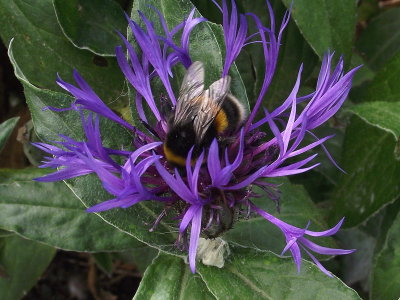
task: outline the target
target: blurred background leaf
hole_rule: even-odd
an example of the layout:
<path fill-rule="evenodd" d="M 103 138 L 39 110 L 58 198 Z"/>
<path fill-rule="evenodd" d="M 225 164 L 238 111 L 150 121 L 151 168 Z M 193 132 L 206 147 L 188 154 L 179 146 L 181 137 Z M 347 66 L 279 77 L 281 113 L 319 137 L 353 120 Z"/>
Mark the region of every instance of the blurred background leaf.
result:
<path fill-rule="evenodd" d="M 351 120 L 350 124 L 347 128 L 343 147 L 342 166 L 348 174 L 341 177 L 331 199 L 333 205 L 333 209 L 330 220 L 332 225 L 339 218 L 346 216 L 347 220 L 343 227 L 351 227 L 360 224 L 384 206 L 392 202 L 398 198 L 400 194 L 400 188 L 398 179 L 400 175 L 400 161 L 396 160 L 393 154 L 393 150 L 396 144 L 392 134 L 367 124 L 362 120 L 355 116 Z"/>
<path fill-rule="evenodd" d="M 0 238 L 0 266 L 1 270 L 0 283 L 0 300 L 13 300 L 21 298 L 33 286 L 40 277 L 51 261 L 55 253 L 55 249 L 46 245 L 33 241 L 22 238 L 16 235 Z"/>
<path fill-rule="evenodd" d="M 15 127 L 19 119 L 18 117 L 15 117 L 8 120 L 7 120 L 0 124 L 0 152 L 2 151 L 7 141 Z"/>
<path fill-rule="evenodd" d="M 139 247 L 120 252 L 112 253 L 113 258 L 121 260 L 129 264 L 134 264 L 140 273 L 143 274 L 147 268 L 152 262 L 155 257 L 159 254 L 158 250 L 152 247 L 142 244 L 142 247 Z"/>
<path fill-rule="evenodd" d="M 344 55 L 345 62 L 349 63 L 352 53 L 352 42 L 354 37 L 356 22 L 356 0 L 337 0 L 333 1 L 325 0 L 300 0 L 292 2 L 291 0 L 283 0 L 284 4 L 289 8 L 293 2 L 292 16 L 303 35 L 315 52 L 321 59 L 328 49 L 335 51 L 339 55 Z"/>
<path fill-rule="evenodd" d="M 396 102 L 400 101 L 400 88 L 397 83 L 400 75 L 400 53 L 397 53 L 393 58 L 384 65 L 382 69 L 378 72 L 374 78 L 363 91 L 364 92 L 357 95 L 353 96 L 356 102 L 379 101 Z"/>
<path fill-rule="evenodd" d="M 389 61 L 376 75 L 368 87 L 360 94 L 351 96 L 359 102 L 364 102 L 349 109 L 363 119 L 352 117 L 349 126 L 347 127 L 342 152 L 342 167 L 350 174 L 342 177 L 332 197 L 332 202 L 334 206 L 333 219 L 344 215 L 350 219 L 344 226 L 354 226 L 362 222 L 381 208 L 397 199 L 400 194 L 400 187 L 397 179 L 400 175 L 400 169 L 398 135 L 400 131 L 399 111 L 400 92 L 397 82 L 400 69 L 400 58 L 399 54 Z"/>
<path fill-rule="evenodd" d="M 350 110 L 369 124 L 379 128 L 392 134 L 397 142 L 396 144 L 396 148 L 400 147 L 399 146 L 400 130 L 400 102 L 388 102 L 378 101 L 374 102 L 361 103 L 355 106 Z M 395 155 L 398 160 L 400 153 L 399 149 L 395 149 Z"/>
<path fill-rule="evenodd" d="M 65 36 L 77 47 L 81 49 L 86 49 L 98 55 L 105 56 L 115 56 L 115 47 L 122 44 L 122 39 L 118 36 L 117 31 L 123 34 L 126 28 L 127 21 L 124 16 L 124 12 L 120 5 L 115 0 L 89 1 L 73 0 L 67 1 L 53 0 L 53 3 L 58 21 Z"/>
<path fill-rule="evenodd" d="M 400 267 L 400 225 L 400 212 L 398 214 L 389 230 L 385 241 L 381 250 L 377 255 L 375 259 L 372 271 L 371 299 L 396 299 L 400 293 L 400 288 L 398 284 L 400 276 L 398 271 Z"/>
<path fill-rule="evenodd" d="M 36 1 L 32 0 L 0 0 L 0 22 L 1 28 L 0 35 L 4 43 L 8 45 L 11 39 L 14 38 L 13 53 L 23 73 L 32 84 L 38 87 L 61 91 L 55 82 L 57 73 L 66 81 L 73 82 L 72 75 L 73 69 L 77 69 L 104 101 L 117 110 L 127 105 L 127 99 L 121 96 L 124 91 L 124 79 L 115 59 L 100 57 L 86 50 L 81 50 L 75 47 L 64 35 L 59 27 L 53 5 L 51 0 Z"/>
<path fill-rule="evenodd" d="M 359 52 L 364 59 L 367 66 L 376 71 L 380 69 L 388 61 L 400 51 L 400 32 L 395 29 L 400 27 L 400 7 L 395 7 L 395 8 L 384 11 L 370 20 L 366 29 L 362 31 L 360 36 L 355 44 L 357 52 Z"/>
<path fill-rule="evenodd" d="M 373 268 L 374 261 L 381 250 L 387 238 L 388 231 L 392 226 L 400 209 L 400 203 L 399 199 L 392 204 L 388 205 L 375 214 L 364 223 L 354 228 L 341 230 L 337 235 L 342 246 L 347 249 L 352 248 L 357 248 L 357 251 L 350 256 L 343 256 L 338 260 L 340 265 L 339 274 L 343 281 L 350 286 L 355 287 L 363 298 L 368 298 L 368 295 L 371 291 L 371 275 Z"/>

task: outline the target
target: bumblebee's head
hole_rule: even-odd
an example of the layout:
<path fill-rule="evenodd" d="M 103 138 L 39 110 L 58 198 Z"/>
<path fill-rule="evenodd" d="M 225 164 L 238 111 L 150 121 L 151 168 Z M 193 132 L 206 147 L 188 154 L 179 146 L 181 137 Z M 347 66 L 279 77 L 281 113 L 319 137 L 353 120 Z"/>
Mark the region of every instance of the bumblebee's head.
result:
<path fill-rule="evenodd" d="M 169 130 L 167 134 L 166 139 L 164 143 L 164 151 L 166 159 L 171 163 L 181 166 L 185 166 L 187 156 L 190 150 L 195 144 L 196 138 L 192 123 L 190 123 L 183 125 L 172 126 Z M 198 154 L 198 151 L 194 151 L 193 158 L 196 158 Z"/>

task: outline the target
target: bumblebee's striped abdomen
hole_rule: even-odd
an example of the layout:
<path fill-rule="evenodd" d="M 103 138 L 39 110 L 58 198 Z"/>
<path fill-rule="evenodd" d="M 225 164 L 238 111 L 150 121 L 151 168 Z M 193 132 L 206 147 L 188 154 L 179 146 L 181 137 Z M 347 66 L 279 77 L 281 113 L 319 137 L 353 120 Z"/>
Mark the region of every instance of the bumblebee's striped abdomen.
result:
<path fill-rule="evenodd" d="M 221 107 L 221 108 L 216 117 L 213 124 L 218 134 L 235 132 L 238 128 L 243 122 L 245 118 L 245 110 L 242 104 L 232 95 L 228 94 L 225 99 Z"/>
<path fill-rule="evenodd" d="M 229 127 L 229 123 L 230 123 L 225 112 L 223 108 L 221 108 L 221 109 L 218 113 L 214 121 L 214 126 L 217 132 L 218 133 L 222 133 Z"/>

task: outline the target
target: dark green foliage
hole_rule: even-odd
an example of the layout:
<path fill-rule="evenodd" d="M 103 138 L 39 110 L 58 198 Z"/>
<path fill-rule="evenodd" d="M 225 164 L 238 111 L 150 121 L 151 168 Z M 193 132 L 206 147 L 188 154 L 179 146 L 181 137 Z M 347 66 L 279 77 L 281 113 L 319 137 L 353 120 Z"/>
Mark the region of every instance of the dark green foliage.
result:
<path fill-rule="evenodd" d="M 314 265 L 304 261 L 302 271 L 298 275 L 292 259 L 278 257 L 285 244 L 283 234 L 260 217 L 239 221 L 223 238 L 230 242 L 232 252 L 222 269 L 198 264 L 198 274 L 193 275 L 182 259 L 185 254 L 174 246 L 177 236 L 177 221 L 170 218 L 163 219 L 154 232 L 148 231 L 164 206 L 151 202 L 143 202 L 126 209 L 116 209 L 98 214 L 87 214 L 85 208 L 112 198 L 94 175 L 56 183 L 36 183 L 31 179 L 49 172 L 31 168 L 22 170 L 0 169 L 0 299 L 18 299 L 35 284 L 52 259 L 56 248 L 82 252 L 95 252 L 94 259 L 103 272 L 111 273 L 115 257 L 133 261 L 145 275 L 134 299 L 148 299 L 152 296 L 169 299 L 360 299 L 353 287 L 364 297 L 372 299 L 395 299 L 399 296 L 400 240 L 399 200 L 400 196 L 400 36 L 399 31 L 400 7 L 379 8 L 376 0 L 294 0 L 291 20 L 283 36 L 277 70 L 263 104 L 270 110 L 284 101 L 292 89 L 300 64 L 304 64 L 300 94 L 307 94 L 315 89 L 321 59 L 328 50 L 335 51 L 335 60 L 343 54 L 346 66 L 365 65 L 355 80 L 356 87 L 341 112 L 316 131 L 320 137 L 335 133 L 336 137 L 325 144 L 347 174 L 342 173 L 331 164 L 321 149 L 317 149 L 322 166 L 309 173 L 273 181 L 282 184 L 281 213 L 276 212 L 275 203 L 266 197 L 255 200 L 261 207 L 285 221 L 301 228 L 311 221 L 310 230 L 324 230 L 344 217 L 346 230 L 336 239 L 327 237 L 321 244 L 328 247 L 355 248 L 360 252 L 342 260 L 332 259 L 326 262 L 338 277 L 328 278 Z M 81 141 L 83 134 L 79 115 L 74 111 L 58 113 L 42 109 L 47 106 L 68 107 L 74 99 L 55 84 L 56 73 L 71 84 L 73 68 L 77 69 L 110 108 L 134 124 L 138 117 L 133 104 L 135 91 L 129 88 L 114 56 L 114 47 L 122 44 L 115 30 L 125 35 L 128 31 L 124 12 L 138 22 L 137 8 L 141 10 L 153 23 L 158 24 L 158 17 L 149 4 L 158 8 L 164 16 L 170 29 L 183 20 L 194 6 L 190 0 L 154 0 L 116 1 L 0 0 L 0 37 L 6 46 L 17 77 L 22 84 L 36 133 L 42 141 L 60 140 L 59 133 Z M 225 53 L 220 11 L 209 1 L 193 1 L 200 13 L 210 20 L 196 28 L 190 41 L 192 58 L 205 62 L 207 74 L 206 85 L 219 78 Z M 247 46 L 232 69 L 232 92 L 244 103 L 252 108 L 261 87 L 264 73 L 264 56 L 258 44 Z M 121 149 L 131 149 L 132 133 L 108 120 L 101 119 L 102 137 L 106 146 Z M 269 27 L 267 8 L 264 0 L 237 1 L 240 12 L 254 12 Z M 9 113 L 0 125 L 0 152 L 18 121 L 17 113 Z M 291 6 L 292 0 L 271 1 L 277 17 L 277 28 L 286 9 Z M 175 68 L 172 84 L 177 93 L 184 73 L 183 69 Z M 153 95 L 157 98 L 166 93 L 159 82 L 153 82 Z"/>

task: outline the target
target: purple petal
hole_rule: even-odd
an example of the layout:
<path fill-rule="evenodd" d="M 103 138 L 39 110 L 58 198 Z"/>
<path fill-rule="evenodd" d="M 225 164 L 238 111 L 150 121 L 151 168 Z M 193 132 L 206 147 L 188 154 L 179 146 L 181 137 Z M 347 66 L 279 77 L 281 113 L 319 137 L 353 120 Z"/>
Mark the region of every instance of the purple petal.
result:
<path fill-rule="evenodd" d="M 196 273 L 195 272 L 196 254 L 199 240 L 201 227 L 202 211 L 202 206 L 197 206 L 192 221 L 190 238 L 189 251 L 189 263 L 192 273 Z"/>
<path fill-rule="evenodd" d="M 128 172 L 130 172 L 131 169 L 131 165 L 129 161 L 130 161 L 133 163 L 135 163 L 138 158 L 144 153 L 161 145 L 163 143 L 161 142 L 155 142 L 144 145 L 136 150 L 130 155 L 129 159 L 125 164 L 123 168 Z"/>
<path fill-rule="evenodd" d="M 75 69 L 74 72 L 74 80 L 79 84 L 80 89 L 64 81 L 58 76 L 57 82 L 62 88 L 70 92 L 76 99 L 75 104 L 81 105 L 83 109 L 90 110 L 99 114 L 125 127 L 130 130 L 135 129 L 132 125 L 128 123 L 115 114 L 112 110 L 107 107 L 103 102 L 94 92 L 86 82 L 79 74 Z"/>
<path fill-rule="evenodd" d="M 35 178 L 34 179 L 35 181 L 44 182 L 52 182 L 64 180 L 74 178 L 80 176 L 89 174 L 95 171 L 91 170 L 93 169 L 86 168 L 82 166 L 78 168 L 76 168 L 68 167 L 64 169 L 62 169 L 58 171 L 41 177 Z"/>
<path fill-rule="evenodd" d="M 282 135 L 283 145 L 284 145 L 284 149 L 283 153 L 286 153 L 287 147 L 288 149 L 289 142 L 291 138 L 292 130 L 294 125 L 294 121 L 296 116 L 296 104 L 297 106 L 296 98 L 300 83 L 300 76 L 302 71 L 302 67 L 301 65 L 295 85 L 291 93 L 287 99 L 291 99 L 292 105 L 292 107 L 289 118 L 287 122 L 287 126 Z"/>
<path fill-rule="evenodd" d="M 301 254 L 300 249 L 297 243 L 293 243 L 291 247 L 290 248 L 291 253 L 294 261 L 297 267 L 297 272 L 300 273 L 301 267 L 301 262 L 302 262 L 301 258 Z"/>
<path fill-rule="evenodd" d="M 343 255 L 352 253 L 357 250 L 353 249 L 348 250 L 342 249 L 337 249 L 324 247 L 317 244 L 303 237 L 301 239 L 301 243 L 306 247 L 312 251 L 316 253 L 317 253 L 325 255 Z"/>
<path fill-rule="evenodd" d="M 171 189 L 185 201 L 190 203 L 194 203 L 197 199 L 197 195 L 193 195 L 192 193 L 183 182 L 183 180 L 179 181 L 172 176 L 165 168 L 161 166 L 160 162 L 157 160 L 155 163 L 158 172 Z M 175 174 L 179 175 L 179 172 Z"/>
<path fill-rule="evenodd" d="M 320 162 L 309 167 L 300 169 L 290 170 L 282 170 L 278 169 L 272 172 L 262 176 L 266 177 L 276 177 L 293 175 L 303 173 L 308 171 L 320 165 Z"/>
<path fill-rule="evenodd" d="M 86 209 L 86 211 L 90 213 L 95 212 L 101 212 L 107 210 L 108 210 L 119 207 L 120 200 L 118 198 L 114 198 L 114 199 L 109 200 L 93 206 Z"/>
<path fill-rule="evenodd" d="M 297 238 L 295 237 L 294 237 L 290 239 L 287 243 L 285 247 L 282 251 L 280 255 L 283 256 L 287 251 L 288 250 L 292 247 L 293 244 L 297 242 Z"/>
<path fill-rule="evenodd" d="M 316 259 L 314 255 L 313 255 L 308 251 L 306 250 L 308 249 L 303 248 L 304 250 L 310 257 L 322 272 L 329 276 L 329 277 L 333 277 L 333 276 L 320 262 Z"/>
<path fill-rule="evenodd" d="M 306 233 L 307 235 L 312 236 L 318 237 L 321 236 L 331 236 L 337 233 L 341 226 L 344 221 L 345 218 L 342 218 L 334 227 L 328 230 L 320 232 L 316 232 L 307 230 Z"/>
<path fill-rule="evenodd" d="M 265 166 L 264 168 L 262 168 L 257 171 L 243 180 L 239 183 L 232 186 L 225 187 L 222 189 L 229 190 L 234 190 L 241 189 L 249 185 L 259 178 L 263 176 L 264 175 L 262 175 L 265 170 Z"/>
<path fill-rule="evenodd" d="M 204 157 L 204 151 L 203 151 L 198 158 L 195 165 L 193 173 L 193 176 L 189 182 L 191 189 L 196 196 L 198 193 L 198 189 L 197 184 L 198 186 L 198 180 L 201 167 L 203 163 Z"/>
<path fill-rule="evenodd" d="M 323 143 L 327 140 L 333 137 L 335 135 L 331 135 L 317 141 L 317 142 L 312 143 L 302 148 L 297 150 L 290 153 L 289 153 L 287 157 L 293 157 L 308 151 Z"/>
<path fill-rule="evenodd" d="M 207 164 L 208 170 L 211 177 L 212 178 L 217 178 L 219 173 L 221 170 L 221 161 L 220 163 L 218 144 L 216 139 L 214 139 L 210 146 L 208 155 Z"/>
<path fill-rule="evenodd" d="M 196 205 L 191 205 L 187 210 L 184 215 L 180 223 L 179 230 L 180 233 L 183 233 L 187 228 L 189 224 L 192 220 L 197 210 L 198 206 Z"/>

